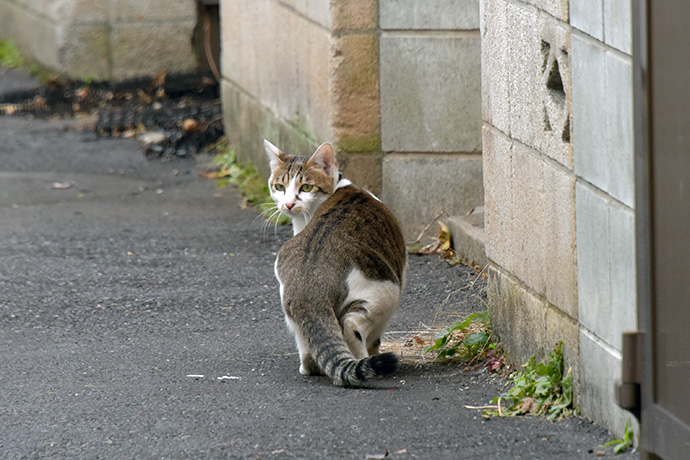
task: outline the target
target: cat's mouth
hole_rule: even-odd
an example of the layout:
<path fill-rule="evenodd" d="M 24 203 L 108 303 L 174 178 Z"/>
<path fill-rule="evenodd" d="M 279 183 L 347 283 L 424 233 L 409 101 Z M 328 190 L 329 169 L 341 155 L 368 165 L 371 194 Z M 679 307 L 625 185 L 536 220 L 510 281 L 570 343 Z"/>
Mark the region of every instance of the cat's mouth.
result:
<path fill-rule="evenodd" d="M 290 217 L 297 215 L 302 213 L 302 206 L 298 206 L 296 205 L 290 208 L 289 209 L 286 205 L 282 205 L 281 207 L 281 211 L 286 215 Z"/>

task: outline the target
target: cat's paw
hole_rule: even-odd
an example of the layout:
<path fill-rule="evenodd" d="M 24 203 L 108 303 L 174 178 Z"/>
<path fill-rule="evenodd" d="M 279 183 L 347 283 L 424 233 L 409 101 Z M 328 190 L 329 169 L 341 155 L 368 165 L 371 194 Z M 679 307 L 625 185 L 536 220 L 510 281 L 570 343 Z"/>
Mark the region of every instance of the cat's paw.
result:
<path fill-rule="evenodd" d="M 305 375 L 321 375 L 322 373 L 313 359 L 310 358 L 303 361 L 300 366 L 299 370 L 300 374 Z"/>

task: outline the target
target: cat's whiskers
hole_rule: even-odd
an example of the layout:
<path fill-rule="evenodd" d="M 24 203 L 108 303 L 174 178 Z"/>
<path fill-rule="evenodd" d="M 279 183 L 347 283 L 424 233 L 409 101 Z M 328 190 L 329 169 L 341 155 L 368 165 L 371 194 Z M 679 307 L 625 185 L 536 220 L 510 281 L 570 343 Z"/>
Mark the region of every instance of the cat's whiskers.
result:
<path fill-rule="evenodd" d="M 277 228 L 279 220 L 280 210 L 276 207 L 275 207 L 267 211 L 273 211 L 270 216 L 266 217 L 262 225 L 262 233 L 264 240 L 268 239 L 268 230 L 273 222 L 274 230 L 274 236 L 277 235 Z"/>

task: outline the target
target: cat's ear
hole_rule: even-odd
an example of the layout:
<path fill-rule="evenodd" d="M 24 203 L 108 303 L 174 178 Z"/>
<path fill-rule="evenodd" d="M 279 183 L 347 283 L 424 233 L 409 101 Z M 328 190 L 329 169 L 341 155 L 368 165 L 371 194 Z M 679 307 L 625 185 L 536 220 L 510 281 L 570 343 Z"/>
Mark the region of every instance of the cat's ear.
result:
<path fill-rule="evenodd" d="M 270 142 L 264 138 L 264 147 L 268 157 L 271 169 L 274 169 L 278 164 L 287 160 L 287 155 Z"/>
<path fill-rule="evenodd" d="M 333 147 L 330 143 L 322 143 L 307 162 L 315 165 L 324 170 L 327 174 L 332 175 L 333 171 L 337 171 L 337 167 L 335 157 L 335 153 Z"/>

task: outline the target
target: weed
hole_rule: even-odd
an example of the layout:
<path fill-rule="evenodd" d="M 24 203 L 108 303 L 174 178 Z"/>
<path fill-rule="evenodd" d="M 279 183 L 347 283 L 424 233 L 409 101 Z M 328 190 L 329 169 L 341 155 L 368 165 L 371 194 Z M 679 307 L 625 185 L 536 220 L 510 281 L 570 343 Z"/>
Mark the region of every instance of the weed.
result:
<path fill-rule="evenodd" d="M 248 204 L 256 205 L 260 209 L 262 214 L 269 215 L 266 219 L 280 225 L 289 223 L 290 219 L 277 211 L 276 207 L 271 198 L 268 187 L 265 181 L 253 166 L 240 164 L 237 160 L 235 149 L 226 146 L 223 153 L 220 153 L 213 158 L 212 162 L 220 168 L 215 176 L 217 179 L 216 187 L 222 187 L 228 184 L 233 184 L 237 186 Z"/>
<path fill-rule="evenodd" d="M 23 67 L 25 63 L 24 59 L 16 45 L 16 44 L 13 40 L 7 39 L 9 40 L 0 40 L 0 66 L 8 68 L 16 68 Z"/>
<path fill-rule="evenodd" d="M 443 331 L 436 335 L 434 344 L 425 349 L 425 353 L 436 352 L 436 360 L 447 361 L 454 361 L 464 363 L 468 365 L 483 363 L 491 372 L 499 372 L 504 366 L 502 351 L 497 343 L 493 339 L 490 331 L 489 311 L 484 311 L 474 313 L 463 320 L 454 323 Z"/>
<path fill-rule="evenodd" d="M 549 420 L 569 415 L 573 412 L 572 404 L 573 384 L 571 368 L 564 374 L 563 365 L 562 342 L 559 342 L 554 350 L 550 352 L 548 363 L 535 363 L 534 356 L 523 366 L 524 370 L 513 375 L 512 379 L 513 387 L 505 393 L 493 399 L 492 403 L 497 405 L 497 409 L 490 409 L 483 412 L 485 416 L 497 415 L 501 416 L 534 415 L 546 415 Z M 502 400 L 510 404 L 506 410 L 501 407 Z"/>
<path fill-rule="evenodd" d="M 630 419 L 627 419 L 624 430 L 624 437 L 621 439 L 616 439 L 608 442 L 602 447 L 614 446 L 614 450 L 615 454 L 618 454 L 624 452 L 628 449 L 633 447 L 634 435 L 634 431 L 630 425 Z"/>

